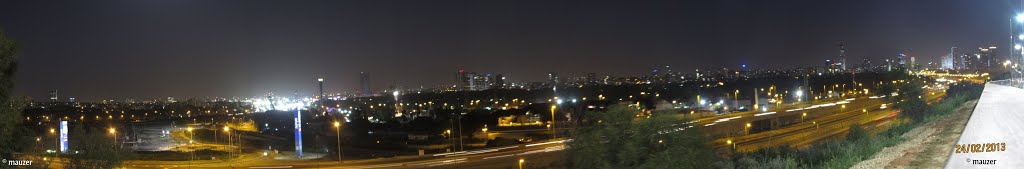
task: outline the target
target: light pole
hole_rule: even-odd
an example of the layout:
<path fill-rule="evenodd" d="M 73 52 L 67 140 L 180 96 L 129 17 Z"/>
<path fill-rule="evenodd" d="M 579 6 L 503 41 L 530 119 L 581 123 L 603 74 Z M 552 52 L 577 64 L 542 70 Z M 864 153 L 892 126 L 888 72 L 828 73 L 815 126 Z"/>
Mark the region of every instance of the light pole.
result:
<path fill-rule="evenodd" d="M 56 135 L 56 130 L 54 128 L 50 128 L 49 131 L 50 134 L 53 135 L 54 135 L 55 141 L 55 145 L 54 149 L 59 149 L 60 142 L 60 138 L 57 136 Z"/>
<path fill-rule="evenodd" d="M 550 139 L 554 139 L 556 138 L 557 128 L 555 124 L 556 119 L 555 118 L 556 105 L 552 105 L 551 108 L 551 120 L 552 138 Z"/>
<path fill-rule="evenodd" d="M 746 123 L 745 130 L 746 135 L 749 135 L 749 130 L 750 130 L 752 126 L 751 123 Z"/>
<path fill-rule="evenodd" d="M 111 127 L 109 130 L 109 132 L 112 136 L 113 138 L 113 142 L 112 146 L 116 149 L 116 147 L 117 137 L 115 128 Z"/>
<path fill-rule="evenodd" d="M 737 110 L 739 110 L 738 105 L 739 105 L 738 100 L 738 96 L 739 90 L 737 90 L 739 89 L 735 90 L 734 95 L 734 106 L 737 106 Z"/>
<path fill-rule="evenodd" d="M 522 169 L 523 167 L 523 163 L 524 165 L 525 160 L 521 158 L 522 159 L 519 159 L 518 163 L 519 169 Z"/>
<path fill-rule="evenodd" d="M 342 149 L 340 145 L 340 130 L 341 123 L 337 121 L 336 120 L 333 124 L 336 129 L 337 133 L 337 145 L 339 154 L 338 159 L 339 163 L 342 163 L 343 153 Z"/>
<path fill-rule="evenodd" d="M 230 159 L 233 155 L 233 152 L 231 151 L 231 147 L 230 147 L 232 143 L 231 142 L 231 132 L 229 127 L 225 126 L 224 125 L 223 129 L 226 133 L 228 138 L 228 140 L 227 144 L 226 149 L 229 153 L 228 159 L 226 159 L 226 160 Z"/>
<path fill-rule="evenodd" d="M 191 127 L 187 127 L 187 133 L 188 131 L 190 135 L 189 139 L 189 143 L 191 147 L 192 146 L 191 148 L 195 148 L 194 145 L 194 139 L 193 128 Z M 189 168 L 191 168 L 191 163 L 194 159 L 194 151 L 196 150 L 191 150 L 190 153 Z"/>

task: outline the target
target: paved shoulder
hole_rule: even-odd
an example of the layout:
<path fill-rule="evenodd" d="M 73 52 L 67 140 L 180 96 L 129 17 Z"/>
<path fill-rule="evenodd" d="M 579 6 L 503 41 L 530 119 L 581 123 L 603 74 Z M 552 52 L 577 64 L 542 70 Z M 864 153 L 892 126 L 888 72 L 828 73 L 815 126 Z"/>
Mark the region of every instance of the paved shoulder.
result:
<path fill-rule="evenodd" d="M 1016 88 L 988 83 L 985 88 L 973 113 L 969 120 L 965 129 L 954 148 L 950 157 L 946 162 L 945 168 L 1017 168 L 1024 167 L 1024 89 Z"/>

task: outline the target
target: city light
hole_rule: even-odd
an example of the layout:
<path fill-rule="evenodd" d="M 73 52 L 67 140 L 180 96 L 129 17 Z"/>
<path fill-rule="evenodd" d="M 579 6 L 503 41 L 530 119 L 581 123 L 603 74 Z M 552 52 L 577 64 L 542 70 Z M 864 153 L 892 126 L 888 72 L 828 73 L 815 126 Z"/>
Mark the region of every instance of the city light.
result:
<path fill-rule="evenodd" d="M 997 143 L 1016 140 L 939 139 L 940 144 L 919 144 L 913 138 L 882 141 L 895 147 L 920 146 L 909 150 L 878 150 L 877 146 L 858 153 L 858 159 L 839 159 L 844 151 L 818 151 L 836 147 L 861 147 L 912 131 L 961 132 L 942 124 L 982 124 L 964 121 L 1012 111 L 980 111 L 1017 106 L 1010 96 L 993 105 L 985 94 L 1013 95 L 992 90 L 1020 91 L 1024 48 L 1024 14 L 1017 3 L 934 3 L 924 7 L 980 10 L 889 10 L 880 4 L 775 2 L 779 5 L 738 4 L 744 8 L 722 8 L 699 3 L 671 5 L 698 7 L 685 10 L 663 10 L 660 3 L 615 4 L 597 14 L 588 8 L 564 8 L 564 2 L 521 5 L 466 3 L 433 3 L 345 4 L 356 10 L 335 10 L 332 4 L 278 2 L 315 16 L 272 15 L 296 11 L 266 8 L 266 3 L 231 5 L 230 9 L 197 12 L 189 10 L 106 10 L 98 6 L 127 6 L 112 2 L 88 2 L 96 4 L 74 6 L 84 21 L 61 20 L 31 14 L 65 14 L 48 4 L 14 3 L 0 23 L 13 31 L 0 33 L 0 49 L 25 49 L 0 53 L 0 69 L 48 70 L 17 72 L 19 77 L 44 77 L 49 80 L 16 81 L 19 87 L 0 95 L 19 107 L 8 112 L 17 123 L 13 137 L 24 142 L 0 149 L 11 149 L 9 160 L 36 160 L 39 168 L 75 166 L 75 157 L 93 157 L 106 168 L 400 168 L 511 168 L 509 161 L 521 168 L 642 168 L 647 165 L 674 168 L 735 168 L 768 167 L 776 155 L 757 155 L 780 147 L 807 160 L 784 161 L 786 166 L 828 168 L 831 161 L 842 161 L 839 167 L 914 150 Z M 975 155 L 970 158 L 950 158 L 948 153 L 917 153 L 937 164 L 963 168 L 964 159 L 973 164 L 999 152 L 955 153 L 951 156 Z M 863 29 L 892 19 L 877 15 L 878 8 L 909 21 L 890 29 Z M 47 50 L 57 50 L 44 64 L 16 65 L 12 63 L 36 63 L 14 54 L 46 54 Z M 728 17 L 735 12 L 772 19 L 757 22 L 770 27 L 719 23 L 743 23 L 744 17 Z M 203 44 L 180 45 L 180 27 L 189 28 Z M 88 33 L 58 33 L 77 31 L 70 24 L 106 21 Z M 522 22 L 550 16 L 576 16 L 582 13 L 584 23 L 562 18 L 543 22 Z M 944 23 L 964 30 L 925 34 L 937 26 L 923 23 Z M 195 20 L 174 26 L 138 27 L 133 25 Z M 103 37 L 111 32 L 125 32 L 144 40 Z M 452 11 L 471 11 L 468 16 L 436 18 Z M 166 17 L 127 19 L 107 16 L 153 15 Z M 0 73 L 0 84 L 15 84 L 11 75 Z M 78 51 L 83 40 L 101 51 Z M 692 17 L 713 19 L 686 20 L 686 24 L 659 24 Z M 104 55 L 101 59 L 82 59 L 69 54 Z M 336 149 L 329 148 L 330 130 L 336 131 Z M 500 16 L 471 16 L 498 9 Z M 996 22 L 972 22 L 963 18 L 988 19 Z M 269 20 L 289 22 L 266 26 Z M 40 25 L 17 21 L 45 21 Z M 436 23 L 422 30 L 420 23 Z M 816 16 L 839 19 L 805 19 Z M 535 160 L 525 167 L 525 158 Z M 908 34 L 906 30 L 925 30 Z"/>

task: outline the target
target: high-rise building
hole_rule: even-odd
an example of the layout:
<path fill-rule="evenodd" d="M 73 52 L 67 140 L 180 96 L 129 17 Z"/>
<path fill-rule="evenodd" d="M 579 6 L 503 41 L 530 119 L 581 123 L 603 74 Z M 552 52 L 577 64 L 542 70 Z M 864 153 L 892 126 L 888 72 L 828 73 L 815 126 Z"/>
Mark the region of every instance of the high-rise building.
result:
<path fill-rule="evenodd" d="M 992 61 L 995 54 L 997 48 L 995 46 L 992 46 L 988 47 L 979 47 L 979 52 L 975 59 L 977 64 L 975 64 L 975 68 L 978 69 L 986 69 L 992 66 Z"/>
<path fill-rule="evenodd" d="M 916 61 L 915 57 L 911 57 L 913 56 L 909 57 L 910 58 L 910 62 L 908 67 L 911 69 L 917 69 L 918 67 L 917 63 L 916 65 Z"/>
<path fill-rule="evenodd" d="M 861 67 L 864 69 L 871 69 L 873 66 L 870 60 L 871 59 L 865 58 L 862 59 Z"/>
<path fill-rule="evenodd" d="M 504 88 L 506 84 L 505 83 L 505 79 L 506 77 L 501 74 L 497 74 L 494 79 L 493 82 L 493 84 L 491 88 L 499 89 Z"/>
<path fill-rule="evenodd" d="M 557 73 L 551 72 L 552 73 L 548 73 L 548 81 L 549 85 L 553 86 L 557 86 L 559 83 L 559 77 Z"/>
<path fill-rule="evenodd" d="M 941 64 L 941 68 L 944 69 L 954 69 L 955 67 L 955 63 L 954 61 L 956 57 L 956 51 L 957 47 L 953 46 L 955 47 L 951 47 L 949 53 L 946 55 L 942 57 Z"/>
<path fill-rule="evenodd" d="M 493 76 L 490 74 L 480 74 L 473 72 L 468 72 L 460 69 L 456 74 L 457 85 L 456 83 L 457 90 L 468 91 L 476 91 L 489 89 L 491 87 L 497 85 L 494 83 L 492 83 L 497 81 L 497 76 Z"/>
<path fill-rule="evenodd" d="M 589 84 L 596 84 L 597 82 L 597 78 L 595 73 L 588 73 L 586 77 L 586 82 Z"/>
<path fill-rule="evenodd" d="M 841 70 L 846 70 L 847 68 L 846 58 L 845 51 L 845 43 L 841 41 L 841 42 L 838 43 L 839 49 L 839 55 L 837 59 L 838 68 Z"/>
<path fill-rule="evenodd" d="M 323 99 L 324 95 L 323 86 L 324 82 L 324 78 L 320 77 L 322 78 L 317 78 L 318 85 L 319 89 L 319 94 L 317 96 L 318 99 Z"/>
<path fill-rule="evenodd" d="M 59 96 L 58 91 L 57 89 L 53 89 L 49 94 L 49 100 L 52 102 L 58 102 L 59 100 Z"/>
<path fill-rule="evenodd" d="M 455 90 L 463 90 L 468 87 L 466 87 L 467 82 L 466 73 L 464 69 L 459 69 L 455 74 Z"/>
<path fill-rule="evenodd" d="M 373 93 L 371 89 L 370 78 L 369 74 L 366 72 L 360 72 L 360 90 L 359 95 L 362 96 L 369 96 L 373 95 Z"/>
<path fill-rule="evenodd" d="M 903 53 L 899 53 L 896 58 L 896 63 L 901 67 L 905 65 L 906 63 L 905 64 L 905 59 L 906 55 Z"/>

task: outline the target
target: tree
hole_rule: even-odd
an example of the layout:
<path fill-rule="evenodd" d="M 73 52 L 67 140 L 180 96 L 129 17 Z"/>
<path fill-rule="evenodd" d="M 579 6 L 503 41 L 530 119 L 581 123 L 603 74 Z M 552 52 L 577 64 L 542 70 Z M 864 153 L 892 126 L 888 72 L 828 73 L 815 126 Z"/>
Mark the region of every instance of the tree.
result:
<path fill-rule="evenodd" d="M 885 97 L 888 102 L 893 103 L 892 107 L 901 111 L 900 115 L 909 118 L 915 122 L 918 122 L 924 119 L 927 114 L 927 104 L 924 97 L 924 91 L 922 88 L 924 85 L 924 80 L 916 76 L 908 74 L 905 69 L 900 69 L 886 73 L 887 79 L 891 79 L 894 81 L 886 82 L 881 86 L 880 86 L 877 94 L 884 95 L 890 95 L 894 93 L 898 95 L 890 97 Z"/>
<path fill-rule="evenodd" d="M 582 128 L 568 145 L 567 152 L 570 168 L 710 168 L 715 155 L 703 136 L 698 127 L 687 128 L 687 119 L 673 117 L 671 112 L 664 111 L 654 112 L 650 118 L 635 118 L 635 110 L 620 104 L 612 107 L 605 111 L 590 112 L 596 122 L 589 126 Z"/>
<path fill-rule="evenodd" d="M 94 128 L 89 131 L 84 130 L 82 125 L 78 124 L 72 131 L 72 145 L 74 146 L 75 152 L 67 155 L 67 161 L 64 165 L 65 168 L 70 169 L 92 169 L 113 168 L 121 165 L 122 161 L 122 157 L 113 143 L 113 137 L 107 134 L 102 129 Z"/>
<path fill-rule="evenodd" d="M 25 129 L 21 126 L 22 121 L 20 116 L 22 105 L 21 101 L 15 97 L 11 95 L 14 83 L 15 74 L 17 69 L 17 58 L 18 52 L 16 43 L 7 37 L 4 31 L 0 28 L 0 158 L 7 159 L 15 159 L 12 154 L 20 150 L 25 141 L 24 137 L 18 137 L 25 133 Z"/>

